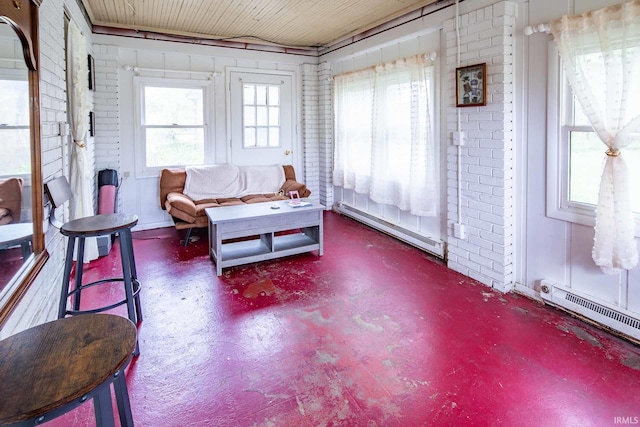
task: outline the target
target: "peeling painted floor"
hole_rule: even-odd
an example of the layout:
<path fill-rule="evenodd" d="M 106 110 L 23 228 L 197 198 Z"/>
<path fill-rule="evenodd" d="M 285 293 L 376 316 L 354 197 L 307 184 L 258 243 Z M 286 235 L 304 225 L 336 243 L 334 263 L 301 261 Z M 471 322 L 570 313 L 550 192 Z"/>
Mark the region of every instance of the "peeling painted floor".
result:
<path fill-rule="evenodd" d="M 218 278 L 209 259 L 205 229 L 185 249 L 179 240 L 184 234 L 171 228 L 134 233 L 134 247 L 142 290 L 144 320 L 139 327 L 140 355 L 127 370 L 127 379 L 136 426 L 469 426 L 613 426 L 617 417 L 640 417 L 640 347 L 516 294 L 502 295 L 454 272 L 422 252 L 329 211 L 325 215 L 325 256 L 313 253 L 227 269 Z M 86 266 L 86 280 L 117 275 L 119 267 L 117 244 L 108 256 Z M 45 425 L 54 426 L 95 426 L 92 403 L 87 404 Z M 82 304 L 120 297 L 120 283 L 93 288 Z"/>

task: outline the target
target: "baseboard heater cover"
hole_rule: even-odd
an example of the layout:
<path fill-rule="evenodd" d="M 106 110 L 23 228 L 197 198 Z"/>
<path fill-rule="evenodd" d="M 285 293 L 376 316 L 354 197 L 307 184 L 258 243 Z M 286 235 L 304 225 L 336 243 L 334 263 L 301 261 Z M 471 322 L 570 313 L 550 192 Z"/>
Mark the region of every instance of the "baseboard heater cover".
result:
<path fill-rule="evenodd" d="M 540 295 L 544 302 L 558 307 L 579 315 L 598 324 L 628 337 L 636 342 L 640 342 L 640 320 L 638 315 L 623 309 L 619 307 L 615 307 L 602 301 L 598 301 L 594 298 L 579 294 L 571 289 L 544 278 L 541 282 L 541 290 Z"/>
<path fill-rule="evenodd" d="M 400 226 L 391 223 L 383 219 L 365 212 L 341 202 L 334 204 L 334 209 L 338 212 L 342 214 L 365 224 L 373 228 L 390 235 L 402 241 L 444 259 L 444 243 L 440 241 L 424 236 Z"/>

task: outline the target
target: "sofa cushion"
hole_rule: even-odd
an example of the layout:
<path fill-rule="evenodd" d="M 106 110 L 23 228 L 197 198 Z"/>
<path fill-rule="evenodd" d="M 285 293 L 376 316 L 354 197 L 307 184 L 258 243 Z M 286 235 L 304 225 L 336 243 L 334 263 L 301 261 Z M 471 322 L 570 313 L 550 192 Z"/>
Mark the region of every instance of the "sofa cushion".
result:
<path fill-rule="evenodd" d="M 246 196 L 241 199 L 244 203 L 248 203 L 271 202 L 281 200 L 288 200 L 289 197 L 287 196 L 276 194 L 265 194 L 261 195 L 252 195 Z"/>

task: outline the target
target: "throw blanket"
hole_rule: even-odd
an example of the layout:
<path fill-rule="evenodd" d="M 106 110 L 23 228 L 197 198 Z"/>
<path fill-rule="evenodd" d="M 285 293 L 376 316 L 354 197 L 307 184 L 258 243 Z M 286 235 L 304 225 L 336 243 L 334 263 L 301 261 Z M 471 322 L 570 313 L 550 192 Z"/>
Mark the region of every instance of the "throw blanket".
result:
<path fill-rule="evenodd" d="M 209 199 L 242 197 L 247 195 L 275 193 L 281 189 L 285 181 L 284 171 L 281 165 L 259 166 L 238 166 L 226 164 L 220 165 L 198 166 L 186 166 L 186 180 L 183 193 L 195 201 Z"/>

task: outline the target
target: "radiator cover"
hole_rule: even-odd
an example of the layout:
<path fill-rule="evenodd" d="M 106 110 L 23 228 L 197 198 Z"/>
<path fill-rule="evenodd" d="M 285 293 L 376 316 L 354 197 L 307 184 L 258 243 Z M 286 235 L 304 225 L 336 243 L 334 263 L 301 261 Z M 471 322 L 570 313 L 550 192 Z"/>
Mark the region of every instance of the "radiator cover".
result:
<path fill-rule="evenodd" d="M 441 258 L 444 258 L 445 251 L 443 242 L 417 233 L 395 224 L 389 222 L 383 219 L 348 205 L 343 202 L 339 202 L 334 205 L 334 210 L 342 214 L 365 224 L 369 226 L 392 236 L 398 239 Z"/>
<path fill-rule="evenodd" d="M 636 342 L 640 342 L 640 322 L 639 315 L 598 300 L 592 297 L 580 294 L 571 289 L 549 280 L 545 279 L 541 281 L 541 290 L 540 295 L 544 302 L 549 304 L 579 315 L 599 325 L 613 330 L 627 337 Z"/>

